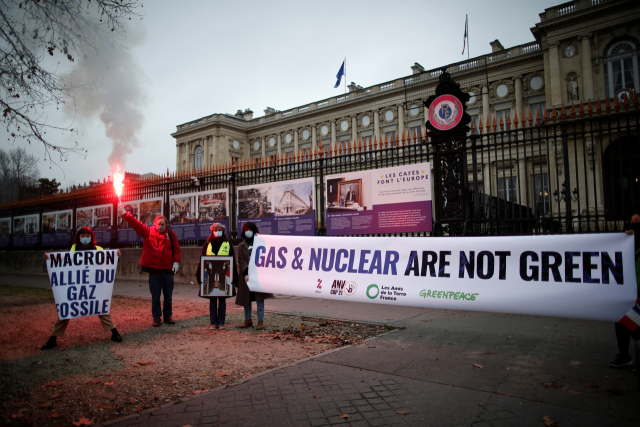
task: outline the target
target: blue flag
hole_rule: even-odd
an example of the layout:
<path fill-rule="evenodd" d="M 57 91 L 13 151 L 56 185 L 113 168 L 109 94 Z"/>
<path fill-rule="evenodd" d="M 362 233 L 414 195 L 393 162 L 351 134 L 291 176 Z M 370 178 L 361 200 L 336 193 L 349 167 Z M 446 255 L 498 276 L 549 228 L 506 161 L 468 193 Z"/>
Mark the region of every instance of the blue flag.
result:
<path fill-rule="evenodd" d="M 337 77 L 337 81 L 334 87 L 335 88 L 336 88 L 340 85 L 341 81 L 341 79 L 345 74 L 345 60 L 339 70 L 336 77 Z"/>

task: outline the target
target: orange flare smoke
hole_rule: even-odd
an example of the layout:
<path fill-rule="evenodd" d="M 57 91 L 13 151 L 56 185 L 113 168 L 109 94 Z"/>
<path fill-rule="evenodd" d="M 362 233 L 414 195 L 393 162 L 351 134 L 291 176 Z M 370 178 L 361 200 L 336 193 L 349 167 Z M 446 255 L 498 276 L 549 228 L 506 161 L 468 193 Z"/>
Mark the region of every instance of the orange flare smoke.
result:
<path fill-rule="evenodd" d="M 116 193 L 119 199 L 121 195 L 123 187 L 124 174 L 123 174 L 119 172 L 115 172 L 113 175 L 113 185 L 115 189 Z"/>

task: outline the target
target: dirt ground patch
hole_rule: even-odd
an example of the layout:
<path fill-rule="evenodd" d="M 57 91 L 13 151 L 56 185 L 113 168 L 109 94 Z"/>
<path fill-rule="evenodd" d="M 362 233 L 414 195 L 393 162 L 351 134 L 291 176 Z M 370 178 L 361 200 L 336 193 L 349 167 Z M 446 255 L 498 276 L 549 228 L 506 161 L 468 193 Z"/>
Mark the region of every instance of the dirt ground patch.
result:
<path fill-rule="evenodd" d="M 96 318 L 75 319 L 70 324 L 64 338 L 58 340 L 59 347 L 45 352 L 39 349 L 50 334 L 56 315 L 50 290 L 0 287 L 0 371 L 3 381 L 0 385 L 0 420 L 8 425 L 63 426 L 85 419 L 96 423 L 138 412 L 169 402 L 179 402 L 183 397 L 201 393 L 221 385 L 229 385 L 244 377 L 341 346 L 358 342 L 387 330 L 385 326 L 266 313 L 264 331 L 237 328 L 245 319 L 239 307 L 229 303 L 226 330 L 209 330 L 207 301 L 174 300 L 175 325 L 150 326 L 149 300 L 115 297 L 111 314 L 124 338 L 124 343 L 112 343 Z"/>

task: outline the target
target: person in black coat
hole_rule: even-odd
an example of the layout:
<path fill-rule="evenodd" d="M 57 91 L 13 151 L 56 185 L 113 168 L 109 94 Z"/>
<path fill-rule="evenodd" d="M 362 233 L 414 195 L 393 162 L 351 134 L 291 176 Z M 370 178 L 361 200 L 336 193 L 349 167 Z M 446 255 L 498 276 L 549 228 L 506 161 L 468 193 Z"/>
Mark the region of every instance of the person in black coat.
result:
<path fill-rule="evenodd" d="M 245 328 L 253 326 L 251 314 L 251 302 L 256 301 L 258 323 L 256 327 L 257 330 L 264 329 L 264 299 L 273 298 L 273 294 L 269 293 L 254 292 L 250 290 L 247 284 L 248 280 L 248 267 L 253 247 L 254 238 L 258 233 L 258 227 L 252 222 L 248 222 L 243 225 L 241 233 L 242 240 L 238 246 L 238 269 L 239 273 L 238 288 L 238 292 L 235 303 L 244 307 L 245 319 L 244 324 L 239 328 Z"/>

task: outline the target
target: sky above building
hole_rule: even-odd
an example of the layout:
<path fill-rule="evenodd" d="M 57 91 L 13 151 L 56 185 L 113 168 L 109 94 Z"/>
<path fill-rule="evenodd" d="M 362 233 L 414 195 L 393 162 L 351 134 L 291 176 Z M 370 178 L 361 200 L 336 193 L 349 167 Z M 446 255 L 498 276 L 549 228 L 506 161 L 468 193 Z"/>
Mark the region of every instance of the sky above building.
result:
<path fill-rule="evenodd" d="M 61 66 L 60 70 L 90 88 L 83 93 L 76 91 L 76 113 L 49 109 L 47 123 L 78 129 L 75 133 L 49 132 L 47 136 L 52 144 L 71 146 L 76 142 L 88 151 L 86 156 L 71 154 L 66 162 L 40 162 L 41 176 L 59 180 L 66 186 L 106 178 L 111 174 L 110 157 L 129 173 L 164 173 L 175 170 L 176 154 L 175 139 L 171 136 L 177 125 L 216 113 L 232 113 L 250 108 L 258 118 L 266 107 L 283 110 L 345 93 L 345 84 L 334 90 L 338 70 L 346 56 L 346 82 L 366 87 L 412 74 L 411 67 L 416 61 L 427 70 L 466 59 L 467 53 L 462 56 L 465 14 L 469 15 L 469 44 L 471 57 L 491 53 L 490 43 L 498 38 L 505 48 L 535 41 L 529 29 L 539 22 L 538 14 L 560 2 L 551 0 L 523 1 L 494 0 L 490 2 L 415 0 L 393 2 L 373 0 L 353 1 L 247 1 L 243 2 L 155 0 L 144 4 L 142 21 L 132 21 L 125 47 L 110 47 L 102 62 L 89 66 L 81 60 Z M 9 142 L 6 130 L 2 130 L 0 149 L 24 147 L 42 160 L 44 153 L 40 143 Z M 114 138 L 120 146 L 119 156 L 114 160 L 112 155 Z"/>

